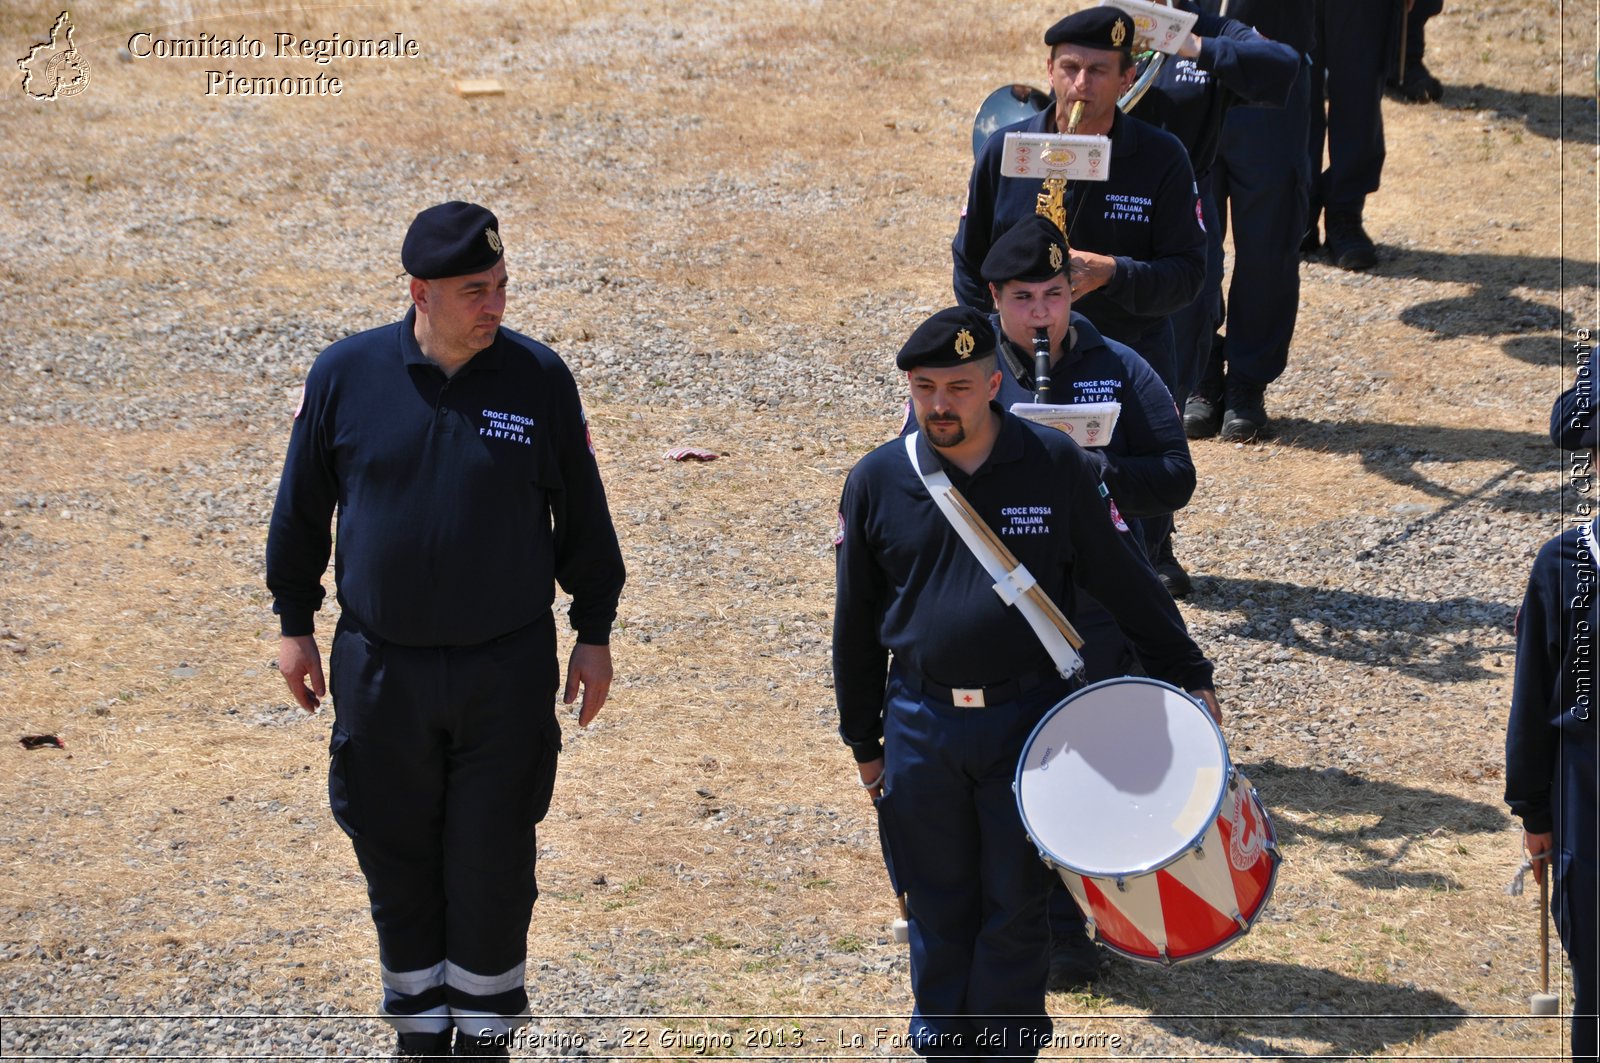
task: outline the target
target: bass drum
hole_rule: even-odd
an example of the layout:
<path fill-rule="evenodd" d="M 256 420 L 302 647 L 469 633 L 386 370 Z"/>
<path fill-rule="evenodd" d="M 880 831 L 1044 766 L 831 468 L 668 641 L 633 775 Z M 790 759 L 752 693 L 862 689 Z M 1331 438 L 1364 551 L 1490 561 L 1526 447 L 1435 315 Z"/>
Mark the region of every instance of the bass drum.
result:
<path fill-rule="evenodd" d="M 1046 863 L 1059 873 L 1088 920 L 1090 936 L 1132 959 L 1169 964 L 1210 956 L 1248 933 L 1269 900 L 1281 861 L 1271 820 L 1247 778 L 1231 765 L 1223 736 L 1204 707 L 1179 689 L 1152 679 L 1126 677 L 1097 683 L 1064 699 L 1041 720 L 1023 749 L 1014 786 L 1024 826 Z"/>

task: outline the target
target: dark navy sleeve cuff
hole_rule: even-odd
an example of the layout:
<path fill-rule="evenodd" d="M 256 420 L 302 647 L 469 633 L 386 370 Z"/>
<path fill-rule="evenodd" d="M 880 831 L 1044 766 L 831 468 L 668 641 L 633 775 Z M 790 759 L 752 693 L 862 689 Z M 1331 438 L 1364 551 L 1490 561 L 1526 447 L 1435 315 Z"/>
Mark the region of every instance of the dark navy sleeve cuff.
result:
<path fill-rule="evenodd" d="M 280 618 L 280 632 L 283 637 L 299 637 L 314 634 L 315 628 L 313 610 L 296 607 L 287 607 L 279 604 L 274 607 Z"/>
<path fill-rule="evenodd" d="M 883 745 L 880 739 L 867 743 L 849 743 L 854 758 L 857 763 L 867 763 L 882 758 L 884 754 Z"/>

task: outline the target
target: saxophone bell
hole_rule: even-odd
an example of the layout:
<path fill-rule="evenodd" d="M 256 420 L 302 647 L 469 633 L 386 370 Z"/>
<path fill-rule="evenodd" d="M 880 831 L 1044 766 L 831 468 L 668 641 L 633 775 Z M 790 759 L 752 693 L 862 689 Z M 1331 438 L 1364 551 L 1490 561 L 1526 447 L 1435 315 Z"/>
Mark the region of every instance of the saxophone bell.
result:
<path fill-rule="evenodd" d="M 1068 232 L 1069 222 L 1065 201 L 1066 181 L 1063 177 L 1050 177 L 1045 179 L 1042 190 L 1036 196 L 1036 213 L 1051 219 L 1064 234 Z M 1066 133 L 1072 135 L 1081 121 L 1085 108 L 1085 102 L 1079 99 L 1071 104 L 1068 111 Z"/>

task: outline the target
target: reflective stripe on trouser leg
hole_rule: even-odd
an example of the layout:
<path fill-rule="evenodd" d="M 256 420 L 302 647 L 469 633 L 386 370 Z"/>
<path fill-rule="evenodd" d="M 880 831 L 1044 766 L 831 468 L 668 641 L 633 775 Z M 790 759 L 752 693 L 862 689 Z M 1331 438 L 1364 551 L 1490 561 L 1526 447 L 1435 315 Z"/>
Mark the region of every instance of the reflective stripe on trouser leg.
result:
<path fill-rule="evenodd" d="M 501 1037 L 527 1022 L 530 1016 L 525 985 L 525 961 L 498 975 L 486 976 L 477 974 L 452 963 L 446 963 L 445 980 L 450 1001 L 450 1012 L 460 1032 L 473 1037 Z"/>
<path fill-rule="evenodd" d="M 383 1013 L 387 1021 L 401 1033 L 441 1033 L 449 1029 L 452 1023 L 445 997 L 445 965 L 441 962 L 423 970 L 396 972 L 382 967 L 381 976 L 384 989 Z"/>
<path fill-rule="evenodd" d="M 534 897 L 535 825 L 548 808 L 560 739 L 553 708 L 557 681 L 553 620 L 546 619 L 483 647 L 410 649 L 376 642 L 351 629 L 337 634 L 331 661 L 337 719 L 329 789 L 334 815 L 352 839 L 367 883 L 383 969 L 400 980 L 384 987 L 383 1013 L 401 1030 L 441 1031 L 465 1015 L 474 1027 L 504 1032 L 527 1021 L 528 1004 L 522 976 Z M 411 993 L 411 975 L 439 967 L 439 983 Z M 514 971 L 516 985 L 485 994 L 480 979 L 508 979 Z"/>
<path fill-rule="evenodd" d="M 554 624 L 550 621 L 469 651 L 453 651 L 451 698 L 453 707 L 443 839 L 446 906 L 446 996 L 458 1030 L 473 1036 L 501 1036 L 528 1022 L 529 1006 L 524 977 L 527 935 L 538 890 L 535 876 L 536 826 L 549 809 L 561 743 L 554 707 L 557 685 Z"/>
<path fill-rule="evenodd" d="M 451 1026 L 444 984 L 444 890 L 441 842 L 445 755 L 440 743 L 438 651 L 392 646 L 367 636 L 342 619 L 329 658 L 335 718 L 330 767 L 330 806 L 336 820 L 351 838 L 366 883 L 379 944 L 383 981 L 382 1014 L 402 1032 L 442 1032 Z"/>

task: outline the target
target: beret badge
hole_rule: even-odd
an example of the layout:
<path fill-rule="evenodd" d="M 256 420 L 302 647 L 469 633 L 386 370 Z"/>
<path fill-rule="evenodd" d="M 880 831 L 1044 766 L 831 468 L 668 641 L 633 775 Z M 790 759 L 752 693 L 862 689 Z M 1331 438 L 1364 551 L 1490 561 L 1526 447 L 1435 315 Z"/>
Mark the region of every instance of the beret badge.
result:
<path fill-rule="evenodd" d="M 1061 269 L 1064 261 L 1062 251 L 1059 245 L 1052 243 L 1049 250 L 1049 262 L 1052 269 L 1057 270 Z"/>
<path fill-rule="evenodd" d="M 503 253 L 503 245 L 498 233 L 494 228 L 486 228 L 484 232 L 487 242 L 492 252 L 499 254 Z"/>
<path fill-rule="evenodd" d="M 1113 22 L 1110 33 L 1110 39 L 1114 47 L 1121 47 L 1126 38 L 1127 32 L 1126 22 L 1122 18 L 1118 18 Z"/>
<path fill-rule="evenodd" d="M 974 337 L 968 329 L 963 328 L 958 333 L 954 342 L 954 349 L 957 355 L 963 360 L 971 357 L 976 345 Z"/>

